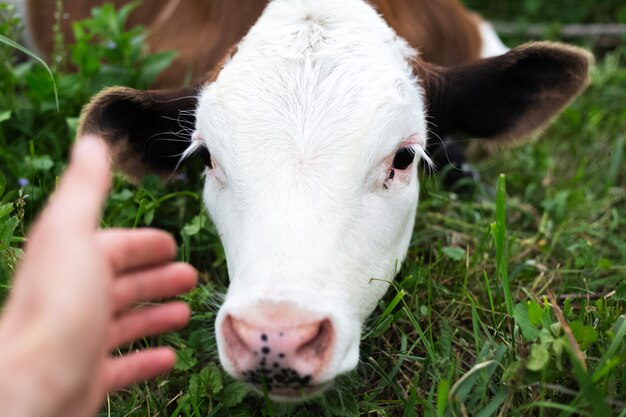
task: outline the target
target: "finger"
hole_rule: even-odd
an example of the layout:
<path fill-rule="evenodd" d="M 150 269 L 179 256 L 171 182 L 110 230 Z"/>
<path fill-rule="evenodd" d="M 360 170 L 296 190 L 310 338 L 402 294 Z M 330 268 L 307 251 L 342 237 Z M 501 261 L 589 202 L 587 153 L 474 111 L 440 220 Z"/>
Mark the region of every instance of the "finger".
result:
<path fill-rule="evenodd" d="M 97 237 L 98 243 L 103 250 L 108 259 L 114 272 L 119 273 L 136 269 L 149 267 L 165 263 L 173 259 L 176 254 L 176 243 L 172 236 L 165 232 L 154 229 L 147 228 L 131 230 L 126 229 L 110 230 L 100 232 Z"/>
<path fill-rule="evenodd" d="M 190 309 L 185 303 L 179 302 L 174 302 L 161 305 L 141 308 L 127 313 L 121 316 L 114 322 L 109 341 L 109 347 L 113 348 L 141 338 L 179 329 L 183 327 L 188 323 L 190 316 Z"/>
<path fill-rule="evenodd" d="M 121 277 L 115 282 L 113 288 L 114 310 L 119 311 L 125 308 L 132 303 L 169 298 L 189 291 L 194 288 L 197 282 L 197 273 L 195 269 L 189 265 L 184 263 L 173 263 L 162 266 L 134 272 Z"/>
<path fill-rule="evenodd" d="M 105 372 L 107 392 L 124 388 L 134 383 L 153 378 L 157 376 L 168 372 L 174 367 L 176 360 L 176 355 L 173 349 L 167 347 L 163 348 L 158 348 L 146 351 L 142 351 L 119 358 L 108 359 Z"/>
<path fill-rule="evenodd" d="M 107 195 L 111 182 L 107 148 L 100 140 L 94 137 L 79 138 L 74 146 L 69 164 L 67 169 L 61 178 L 58 186 L 51 200 L 48 213 L 42 217 L 67 231 L 92 231 L 97 228 L 102 204 Z"/>

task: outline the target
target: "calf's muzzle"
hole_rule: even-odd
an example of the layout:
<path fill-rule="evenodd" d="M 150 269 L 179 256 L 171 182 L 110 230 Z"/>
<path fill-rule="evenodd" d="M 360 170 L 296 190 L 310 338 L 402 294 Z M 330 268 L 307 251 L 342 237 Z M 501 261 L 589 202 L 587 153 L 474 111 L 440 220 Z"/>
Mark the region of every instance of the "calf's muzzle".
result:
<path fill-rule="evenodd" d="M 316 379 L 328 365 L 332 356 L 335 342 L 335 330 L 331 320 L 297 308 L 287 303 L 268 303 L 255 306 L 238 315 L 227 314 L 221 327 L 225 353 L 231 363 L 237 377 L 250 383 L 261 391 L 266 391 L 275 396 L 292 397 L 313 393 L 317 387 Z"/>

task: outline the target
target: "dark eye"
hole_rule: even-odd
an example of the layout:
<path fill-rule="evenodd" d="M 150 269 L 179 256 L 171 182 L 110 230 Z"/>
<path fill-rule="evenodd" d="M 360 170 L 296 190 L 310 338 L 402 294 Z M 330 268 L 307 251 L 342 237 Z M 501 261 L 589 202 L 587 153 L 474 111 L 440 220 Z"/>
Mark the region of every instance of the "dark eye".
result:
<path fill-rule="evenodd" d="M 213 167 L 210 153 L 208 149 L 204 146 L 202 146 L 198 151 L 198 155 L 199 157 L 207 168 L 212 169 Z"/>
<path fill-rule="evenodd" d="M 413 162 L 415 157 L 415 153 L 414 149 L 409 147 L 405 147 L 398 150 L 395 155 L 393 161 L 393 169 L 403 170 L 407 169 Z"/>

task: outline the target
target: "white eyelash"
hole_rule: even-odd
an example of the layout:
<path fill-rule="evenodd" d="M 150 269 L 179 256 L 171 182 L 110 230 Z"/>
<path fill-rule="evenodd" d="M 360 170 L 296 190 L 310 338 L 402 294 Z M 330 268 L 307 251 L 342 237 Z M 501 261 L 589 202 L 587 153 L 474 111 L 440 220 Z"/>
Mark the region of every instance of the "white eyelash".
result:
<path fill-rule="evenodd" d="M 194 155 L 198 150 L 204 146 L 206 146 L 205 144 L 199 141 L 192 141 L 189 147 L 182 153 L 180 158 L 176 166 L 175 171 L 179 168 L 180 164 L 182 163 L 190 157 Z"/>
<path fill-rule="evenodd" d="M 426 150 L 422 145 L 418 144 L 412 144 L 408 147 L 413 150 L 414 153 L 418 155 L 427 163 L 430 168 L 434 168 L 434 164 L 433 162 L 428 155 Z"/>

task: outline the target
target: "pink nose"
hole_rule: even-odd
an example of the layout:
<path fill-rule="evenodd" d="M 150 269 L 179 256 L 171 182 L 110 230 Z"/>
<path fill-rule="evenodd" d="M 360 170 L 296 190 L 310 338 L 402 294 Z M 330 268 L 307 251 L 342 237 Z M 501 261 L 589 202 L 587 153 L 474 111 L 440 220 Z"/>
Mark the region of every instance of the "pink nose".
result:
<path fill-rule="evenodd" d="M 251 383 L 272 392 L 289 394 L 310 387 L 314 380 L 329 362 L 335 338 L 332 324 L 329 319 L 315 320 L 304 320 L 301 314 L 282 308 L 278 318 L 274 307 L 271 315 L 254 315 L 248 318 L 239 318 L 229 315 L 225 318 L 222 328 L 226 353 L 241 377 Z M 298 318 L 295 322 L 294 317 Z"/>

